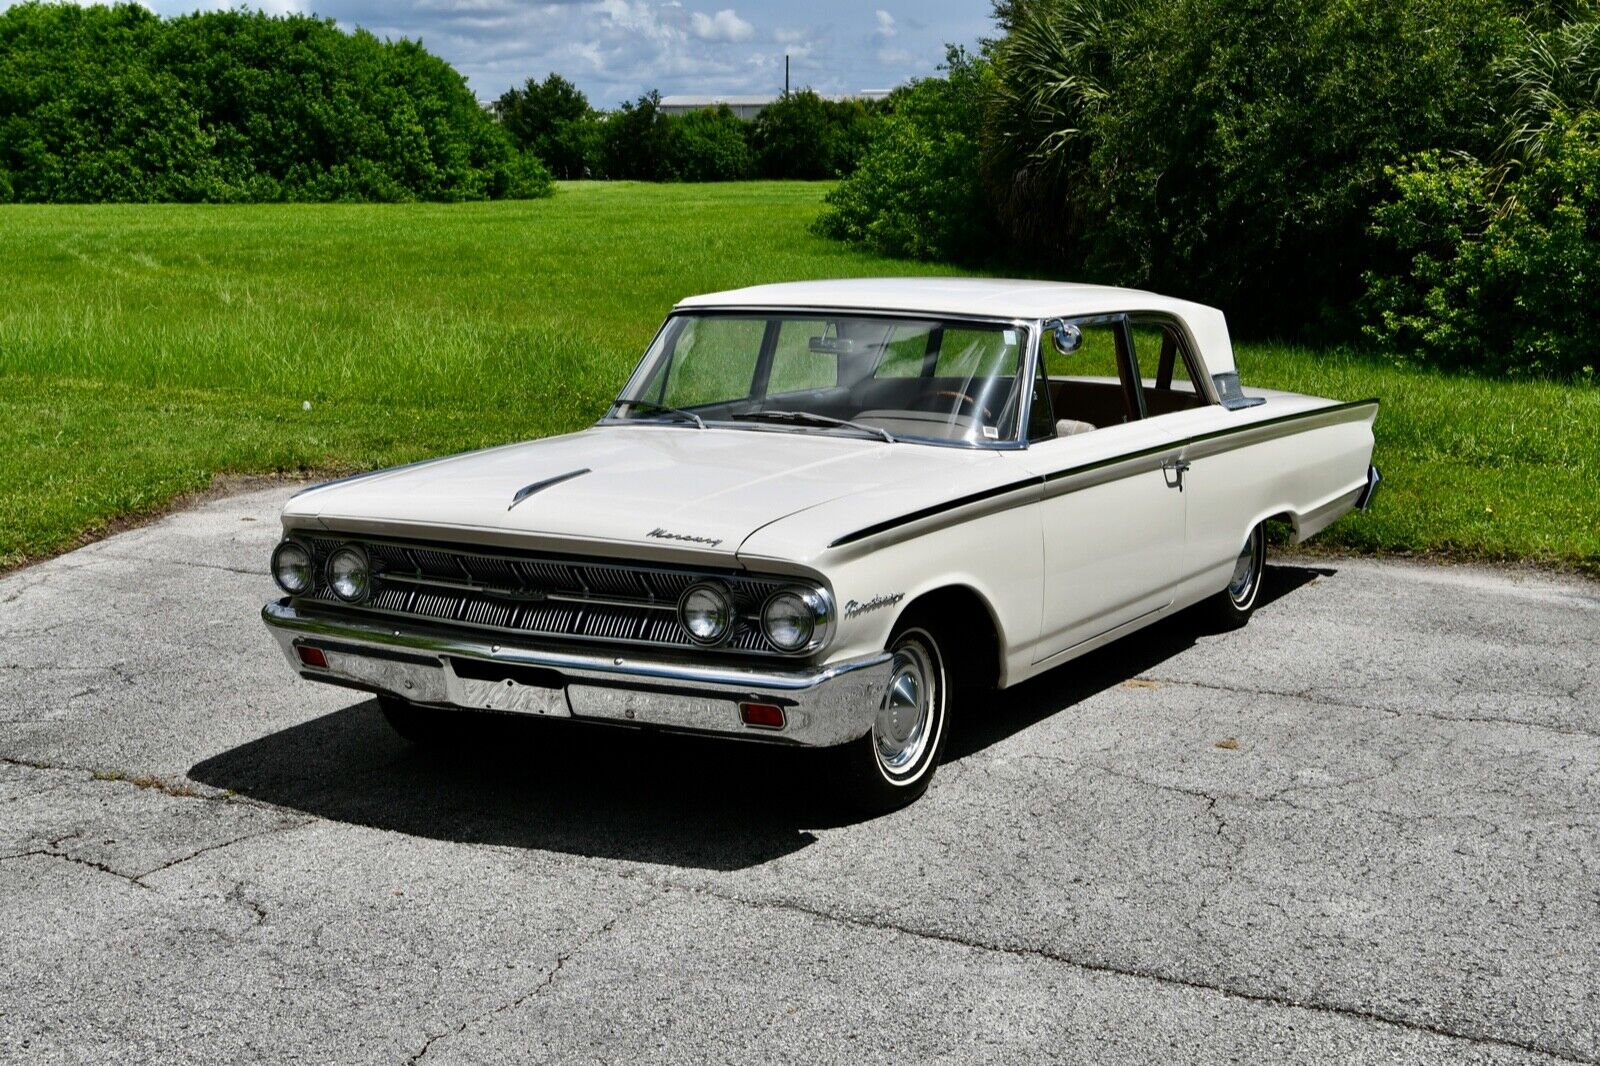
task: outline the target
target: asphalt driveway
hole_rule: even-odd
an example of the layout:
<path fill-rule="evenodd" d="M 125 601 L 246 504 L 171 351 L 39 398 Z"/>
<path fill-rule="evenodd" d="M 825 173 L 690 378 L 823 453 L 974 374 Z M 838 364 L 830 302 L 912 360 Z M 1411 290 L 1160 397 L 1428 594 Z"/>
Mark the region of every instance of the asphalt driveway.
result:
<path fill-rule="evenodd" d="M 1353 560 L 1295 561 L 1273 567 L 1256 620 L 1240 633 L 1204 636 L 1178 618 L 974 709 L 930 795 L 905 812 L 859 823 L 834 810 L 800 754 L 535 721 L 491 726 L 459 754 L 418 753 L 390 734 L 369 699 L 295 680 L 257 620 L 283 487 L 220 500 L 0 579 L 0 1060 L 21 1062 L 952 1061 L 1600 1061 L 1600 587 L 1577 578 Z"/>

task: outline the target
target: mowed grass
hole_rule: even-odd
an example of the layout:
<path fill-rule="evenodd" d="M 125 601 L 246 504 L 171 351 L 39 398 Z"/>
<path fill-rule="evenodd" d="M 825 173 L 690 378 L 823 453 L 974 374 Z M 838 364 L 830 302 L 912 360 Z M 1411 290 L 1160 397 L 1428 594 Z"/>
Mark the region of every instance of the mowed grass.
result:
<path fill-rule="evenodd" d="M 153 511 L 224 472 L 351 471 L 580 427 L 603 412 L 672 303 L 686 294 L 775 280 L 956 271 L 864 255 L 805 232 L 827 186 L 802 183 L 663 186 L 577 183 L 544 202 L 459 205 L 0 206 L 0 567 L 59 550 L 125 516 Z M 1378 458 L 1387 480 L 1376 510 L 1342 521 L 1319 540 L 1365 551 L 1400 550 L 1596 566 L 1600 556 L 1600 390 L 1462 380 L 1397 368 L 1379 357 L 1241 344 L 1245 380 L 1344 398 L 1383 397 Z"/>

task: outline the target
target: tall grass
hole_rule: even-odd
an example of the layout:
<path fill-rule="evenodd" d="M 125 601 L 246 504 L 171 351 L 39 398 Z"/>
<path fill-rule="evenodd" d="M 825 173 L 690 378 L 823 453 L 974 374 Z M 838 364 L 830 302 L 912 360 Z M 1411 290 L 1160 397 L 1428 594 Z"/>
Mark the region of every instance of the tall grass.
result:
<path fill-rule="evenodd" d="M 153 509 L 221 471 L 352 470 L 578 427 L 601 414 L 672 304 L 687 294 L 783 279 L 955 272 L 946 268 L 874 258 L 806 232 L 827 186 L 798 183 L 651 185 L 565 184 L 553 200 L 496 204 L 400 205 L 0 207 L 0 491 L 0 566 L 59 549 L 119 516 Z M 1379 461 L 1388 479 L 1378 509 L 1335 526 L 1324 540 L 1364 550 L 1404 549 L 1571 562 L 1600 561 L 1600 390 L 1442 378 L 1355 354 L 1245 345 L 1239 354 L 1246 381 L 1347 398 L 1381 396 Z"/>

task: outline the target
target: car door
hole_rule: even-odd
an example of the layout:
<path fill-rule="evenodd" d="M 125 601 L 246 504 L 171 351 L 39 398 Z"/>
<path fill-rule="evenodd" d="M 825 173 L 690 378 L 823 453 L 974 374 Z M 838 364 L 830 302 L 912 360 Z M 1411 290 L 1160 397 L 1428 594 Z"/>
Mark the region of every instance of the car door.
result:
<path fill-rule="evenodd" d="M 1049 334 L 1042 338 L 1025 463 L 1045 480 L 1038 511 L 1042 529 L 1042 625 L 1035 663 L 1065 655 L 1085 643 L 1130 627 L 1167 607 L 1184 573 L 1186 524 L 1181 441 L 1172 441 L 1159 421 L 1147 418 L 1128 316 L 1118 315 L 1072 320 L 1066 335 L 1076 338 L 1073 351 L 1059 351 Z"/>

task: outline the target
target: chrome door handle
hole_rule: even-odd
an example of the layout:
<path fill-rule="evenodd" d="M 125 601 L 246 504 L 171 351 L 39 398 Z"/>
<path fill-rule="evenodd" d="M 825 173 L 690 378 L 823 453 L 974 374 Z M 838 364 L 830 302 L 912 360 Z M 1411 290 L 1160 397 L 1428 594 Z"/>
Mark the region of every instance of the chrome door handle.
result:
<path fill-rule="evenodd" d="M 1185 475 L 1191 466 L 1189 461 L 1181 459 L 1176 459 L 1163 464 L 1162 469 L 1168 488 L 1176 488 L 1181 492 L 1184 488 Z"/>

